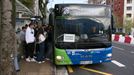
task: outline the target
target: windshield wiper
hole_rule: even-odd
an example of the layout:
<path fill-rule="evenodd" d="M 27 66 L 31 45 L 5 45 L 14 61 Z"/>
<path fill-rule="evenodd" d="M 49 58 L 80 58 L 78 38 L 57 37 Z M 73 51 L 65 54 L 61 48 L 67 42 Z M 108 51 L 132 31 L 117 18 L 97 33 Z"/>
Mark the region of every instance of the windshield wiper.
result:
<path fill-rule="evenodd" d="M 89 37 L 100 37 L 101 35 L 101 37 L 105 35 L 103 34 L 91 34 L 93 35 L 89 35 Z"/>
<path fill-rule="evenodd" d="M 64 36 L 64 34 L 59 35 L 56 39 L 56 42 L 63 42 L 59 40 L 60 38 Z"/>

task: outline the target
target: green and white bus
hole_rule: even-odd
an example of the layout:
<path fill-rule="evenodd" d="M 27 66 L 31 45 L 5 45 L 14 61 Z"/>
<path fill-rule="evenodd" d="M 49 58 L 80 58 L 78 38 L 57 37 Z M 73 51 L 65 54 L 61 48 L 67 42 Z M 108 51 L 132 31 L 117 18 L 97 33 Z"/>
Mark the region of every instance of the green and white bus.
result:
<path fill-rule="evenodd" d="M 111 7 L 107 5 L 99 5 L 81 4 L 56 4 L 53 11 L 50 16 L 49 19 L 49 24 L 53 26 L 54 34 L 53 32 L 54 38 L 53 37 L 54 44 L 53 42 L 54 57 L 54 61 L 56 65 L 67 65 L 86 64 L 93 64 L 98 63 L 109 62 L 111 61 L 112 53 L 111 31 L 111 26 L 112 28 L 111 21 Z"/>

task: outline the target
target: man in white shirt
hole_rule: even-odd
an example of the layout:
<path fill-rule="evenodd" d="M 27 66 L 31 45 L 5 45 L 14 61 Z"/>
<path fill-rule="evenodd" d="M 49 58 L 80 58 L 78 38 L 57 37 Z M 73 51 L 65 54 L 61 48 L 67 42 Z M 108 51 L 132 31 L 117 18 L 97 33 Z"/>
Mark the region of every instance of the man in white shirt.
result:
<path fill-rule="evenodd" d="M 27 27 L 25 35 L 25 38 L 27 45 L 26 57 L 26 61 L 30 62 L 31 61 L 35 61 L 35 59 L 33 57 L 34 53 L 34 49 L 35 45 L 34 46 L 35 39 L 34 35 L 34 31 L 33 27 L 34 29 L 34 24 L 30 23 L 29 26 L 30 27 Z"/>

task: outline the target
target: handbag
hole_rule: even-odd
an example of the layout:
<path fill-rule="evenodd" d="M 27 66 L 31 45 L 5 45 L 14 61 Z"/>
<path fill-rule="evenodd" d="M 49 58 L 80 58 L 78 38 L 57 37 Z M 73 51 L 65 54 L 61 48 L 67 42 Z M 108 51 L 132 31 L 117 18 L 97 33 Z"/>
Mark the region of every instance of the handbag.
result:
<path fill-rule="evenodd" d="M 46 39 L 46 37 L 42 34 L 40 34 L 39 37 L 39 43 L 41 43 L 45 41 Z"/>

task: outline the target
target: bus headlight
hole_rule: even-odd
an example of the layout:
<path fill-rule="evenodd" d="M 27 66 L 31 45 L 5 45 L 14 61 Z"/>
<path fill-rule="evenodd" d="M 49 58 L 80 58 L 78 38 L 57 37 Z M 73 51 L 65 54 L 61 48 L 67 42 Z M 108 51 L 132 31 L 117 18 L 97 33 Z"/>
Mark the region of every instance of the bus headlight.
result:
<path fill-rule="evenodd" d="M 57 61 L 58 60 L 62 60 L 63 59 L 62 56 L 56 56 Z"/>
<path fill-rule="evenodd" d="M 110 53 L 106 55 L 108 56 L 106 57 L 111 57 L 112 55 L 112 53 Z"/>

